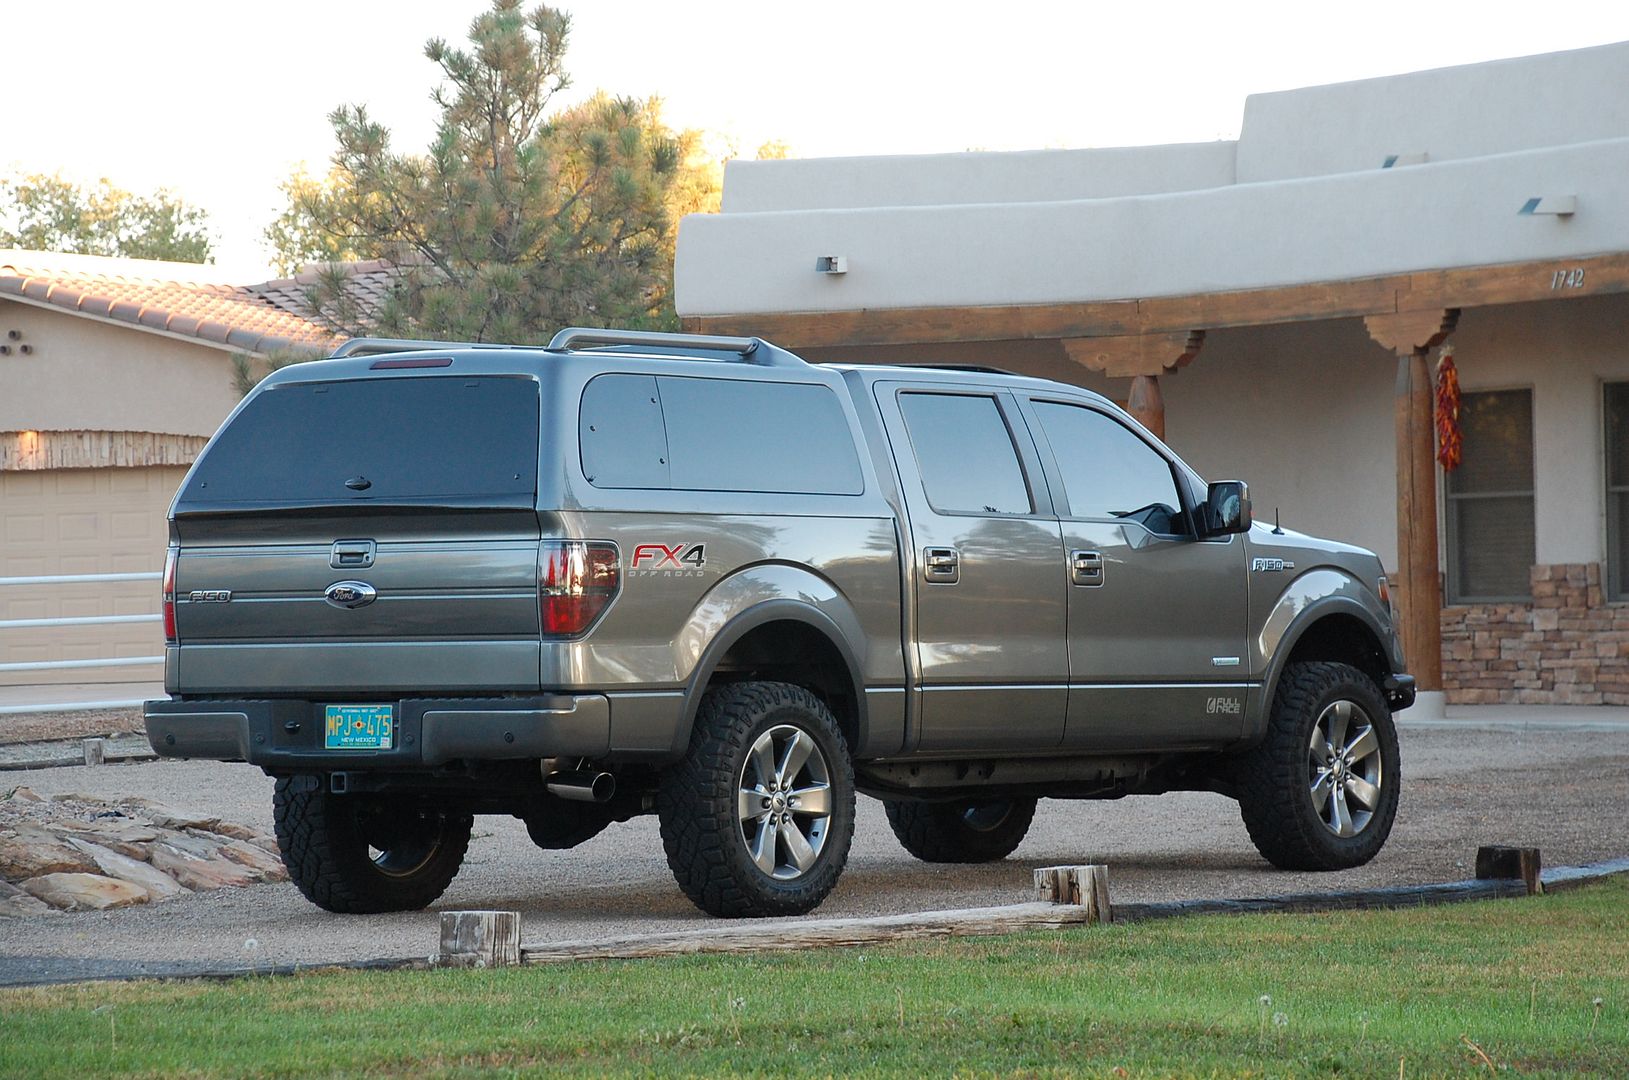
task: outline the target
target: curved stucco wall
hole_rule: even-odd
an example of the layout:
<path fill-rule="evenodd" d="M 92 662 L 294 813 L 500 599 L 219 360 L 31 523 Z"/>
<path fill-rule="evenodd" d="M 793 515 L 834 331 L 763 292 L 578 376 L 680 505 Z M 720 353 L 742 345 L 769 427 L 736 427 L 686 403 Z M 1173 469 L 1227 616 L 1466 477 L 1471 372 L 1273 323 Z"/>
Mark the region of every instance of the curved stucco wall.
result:
<path fill-rule="evenodd" d="M 1061 202 L 691 215 L 680 225 L 675 294 L 680 315 L 693 316 L 906 307 L 1057 303 L 1218 292 L 1356 278 L 1409 271 L 1581 256 L 1629 249 L 1629 138 L 1413 167 L 1150 196 Z M 1576 193 L 1579 210 L 1569 218 L 1518 214 L 1528 198 Z M 822 255 L 847 255 L 850 271 L 841 277 L 815 273 L 815 258 Z"/>
<path fill-rule="evenodd" d="M 1234 142 L 1219 142 L 1117 148 L 771 160 L 732 160 L 726 164 L 722 209 L 726 213 L 816 209 L 1075 200 L 1205 189 L 1234 183 Z"/>
<path fill-rule="evenodd" d="M 1247 98 L 1237 154 L 1237 180 L 1243 183 L 1379 169 L 1390 155 L 1425 153 L 1430 163 L 1629 136 L 1629 42 L 1259 95 Z"/>

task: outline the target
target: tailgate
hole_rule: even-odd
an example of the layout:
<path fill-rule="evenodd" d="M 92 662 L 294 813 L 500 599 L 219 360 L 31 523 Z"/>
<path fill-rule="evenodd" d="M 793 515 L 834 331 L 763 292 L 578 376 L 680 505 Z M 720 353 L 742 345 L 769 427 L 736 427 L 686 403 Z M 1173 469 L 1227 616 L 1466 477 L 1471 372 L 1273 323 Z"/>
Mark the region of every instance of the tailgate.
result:
<path fill-rule="evenodd" d="M 177 650 L 170 689 L 181 694 L 370 694 L 531 691 L 539 688 L 538 519 L 535 509 L 538 407 L 536 383 L 525 379 L 396 377 L 280 386 L 250 400 L 205 452 L 177 497 L 173 526 Z"/>

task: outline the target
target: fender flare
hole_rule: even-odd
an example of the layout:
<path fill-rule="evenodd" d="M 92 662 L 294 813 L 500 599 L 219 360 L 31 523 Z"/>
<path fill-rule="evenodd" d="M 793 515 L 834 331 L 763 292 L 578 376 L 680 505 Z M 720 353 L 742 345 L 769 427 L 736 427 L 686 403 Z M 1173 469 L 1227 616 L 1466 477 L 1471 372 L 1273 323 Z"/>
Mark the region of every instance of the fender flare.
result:
<path fill-rule="evenodd" d="M 810 604 L 787 598 L 775 598 L 759 602 L 734 615 L 710 641 L 693 670 L 685 688 L 682 721 L 675 734 L 674 755 L 681 756 L 689 745 L 701 699 L 719 664 L 728 651 L 753 630 L 775 622 L 798 622 L 815 629 L 836 649 L 846 668 L 855 706 L 855 737 L 849 753 L 856 756 L 868 737 L 868 722 L 862 670 L 852 647 L 838 625 L 829 615 Z"/>
<path fill-rule="evenodd" d="M 1403 670 L 1392 644 L 1395 640 L 1389 617 L 1380 606 L 1379 601 L 1347 572 L 1330 567 L 1321 567 L 1303 576 L 1280 597 L 1263 627 L 1260 644 L 1267 662 L 1263 677 L 1261 706 L 1253 712 L 1250 742 L 1265 734 L 1266 723 L 1277 688 L 1289 659 L 1309 629 L 1333 614 L 1350 617 L 1359 623 L 1372 637 L 1389 672 L 1395 674 Z M 1271 645 L 1267 639 L 1274 631 L 1275 617 L 1283 618 Z M 1294 610 L 1298 602 L 1305 602 L 1305 606 Z"/>

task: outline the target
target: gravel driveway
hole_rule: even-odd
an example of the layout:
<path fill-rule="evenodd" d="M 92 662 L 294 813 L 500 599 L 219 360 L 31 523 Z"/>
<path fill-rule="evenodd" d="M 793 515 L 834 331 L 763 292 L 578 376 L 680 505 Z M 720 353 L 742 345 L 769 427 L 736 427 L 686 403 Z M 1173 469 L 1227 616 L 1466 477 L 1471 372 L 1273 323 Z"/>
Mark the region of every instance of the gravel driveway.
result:
<path fill-rule="evenodd" d="M 846 873 L 819 915 L 864 915 L 1010 903 L 1029 899 L 1031 867 L 1061 863 L 1106 862 L 1116 902 L 1243 896 L 1456 880 L 1470 876 L 1476 846 L 1489 843 L 1537 845 L 1547 865 L 1556 866 L 1629 855 L 1629 818 L 1621 810 L 1629 784 L 1629 728 L 1605 731 L 1486 731 L 1406 728 L 1401 732 L 1404 788 L 1398 824 L 1386 849 L 1367 867 L 1338 874 L 1293 874 L 1272 870 L 1254 851 L 1232 802 L 1211 794 L 1177 794 L 1102 802 L 1043 802 L 1027 840 L 1006 862 L 970 867 L 929 866 L 907 856 L 894 841 L 879 803 L 862 797 L 856 837 Z M 111 912 L 0 919 L 0 984 L 104 974 L 132 975 L 220 966 L 308 964 L 426 955 L 435 948 L 438 910 L 472 908 L 520 909 L 526 941 L 590 938 L 672 930 L 711 922 L 682 896 L 668 874 L 654 817 L 616 825 L 572 852 L 544 852 L 533 847 L 518 820 L 482 817 L 460 876 L 432 911 L 378 916 L 339 916 L 320 911 L 286 884 L 222 891 Z M 135 794 L 270 830 L 271 781 L 252 767 L 208 762 L 157 762 L 8 774 L 43 793 Z"/>

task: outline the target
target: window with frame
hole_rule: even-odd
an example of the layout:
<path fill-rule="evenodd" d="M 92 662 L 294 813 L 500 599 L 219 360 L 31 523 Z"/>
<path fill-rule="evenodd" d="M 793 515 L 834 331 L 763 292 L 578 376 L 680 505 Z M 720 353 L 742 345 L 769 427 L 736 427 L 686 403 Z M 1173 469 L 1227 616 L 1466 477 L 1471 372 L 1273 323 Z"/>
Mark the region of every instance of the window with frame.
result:
<path fill-rule="evenodd" d="M 1615 602 L 1629 600 L 1629 382 L 1605 385 L 1605 423 L 1607 563 L 1608 597 Z"/>
<path fill-rule="evenodd" d="M 1534 475 L 1532 412 L 1532 392 L 1528 388 L 1463 394 L 1461 401 L 1462 462 L 1458 468 L 1446 474 L 1448 550 L 1448 601 L 1454 603 L 1524 600 L 1531 596 L 1530 569 L 1535 560 Z"/>
<path fill-rule="evenodd" d="M 1083 406 L 1035 399 L 1033 406 L 1060 472 L 1070 517 L 1131 520 L 1162 535 L 1187 535 L 1189 528 L 1170 463 L 1147 443 L 1111 417 Z"/>
<path fill-rule="evenodd" d="M 940 513 L 1023 515 L 1033 513 L 1033 505 L 1011 434 L 995 398 L 986 395 L 912 392 L 899 394 L 899 402 L 928 501 Z"/>

